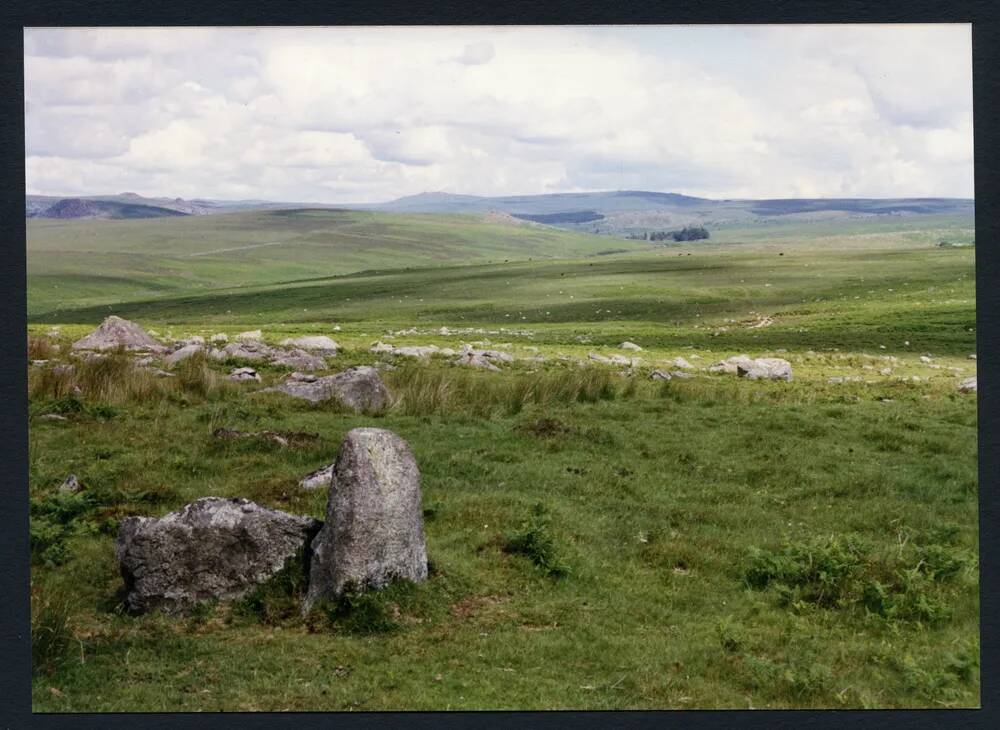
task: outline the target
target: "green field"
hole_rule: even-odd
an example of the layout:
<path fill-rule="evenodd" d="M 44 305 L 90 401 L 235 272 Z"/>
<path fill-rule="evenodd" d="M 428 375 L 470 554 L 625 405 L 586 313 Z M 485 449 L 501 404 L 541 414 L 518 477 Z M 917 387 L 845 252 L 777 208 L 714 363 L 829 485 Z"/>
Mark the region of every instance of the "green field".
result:
<path fill-rule="evenodd" d="M 237 214 L 142 221 L 28 221 L 29 327 L 34 358 L 60 360 L 68 344 L 113 312 L 165 337 L 260 329 L 271 343 L 296 334 L 329 334 L 342 345 L 331 371 L 380 359 L 367 348 L 375 341 L 446 346 L 488 341 L 520 358 L 497 373 L 470 371 L 436 356 L 383 374 L 395 400 L 385 413 L 360 415 L 254 392 L 288 371 L 264 365 L 262 386 L 224 382 L 230 364 L 189 361 L 177 378 L 154 380 L 115 358 L 106 366 L 78 366 L 76 397 L 38 367 L 29 370 L 35 711 L 955 707 L 979 706 L 979 651 L 976 397 L 957 392 L 958 380 L 975 374 L 974 254 L 971 243 L 972 220 L 934 216 L 719 230 L 709 242 L 666 246 L 453 216 L 310 212 Z M 119 518 L 129 514 L 161 515 L 205 495 L 242 496 L 277 509 L 323 517 L 326 493 L 300 491 L 298 478 L 333 459 L 344 432 L 361 424 L 389 428 L 410 442 L 420 466 L 431 578 L 418 586 L 397 586 L 339 616 L 298 616 L 296 575 L 237 605 L 212 605 L 184 617 L 122 614 L 113 544 Z M 743 352 L 789 359 L 794 382 L 753 382 L 703 371 L 713 361 Z M 285 450 L 265 442 L 219 443 L 210 434 L 219 426 L 315 432 L 316 441 Z M 580 367 L 590 351 L 610 355 L 624 339 L 640 343 L 642 363 L 631 376 L 595 364 Z M 660 384 L 647 375 L 680 355 L 696 366 L 697 377 Z M 59 497 L 56 487 L 72 471 L 86 487 L 79 497 Z M 527 534 L 536 547 L 525 555 L 509 548 Z M 863 380 L 830 385 L 832 375 Z"/>

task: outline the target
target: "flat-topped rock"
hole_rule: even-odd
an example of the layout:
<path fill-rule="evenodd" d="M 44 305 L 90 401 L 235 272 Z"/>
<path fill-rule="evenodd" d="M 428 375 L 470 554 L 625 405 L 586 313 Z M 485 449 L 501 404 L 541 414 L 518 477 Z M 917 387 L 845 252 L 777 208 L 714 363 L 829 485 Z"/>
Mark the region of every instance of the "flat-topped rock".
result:
<path fill-rule="evenodd" d="M 337 342 L 326 336 L 304 336 L 296 338 L 288 338 L 282 341 L 280 345 L 306 350 L 318 351 L 328 355 L 335 355 L 339 347 Z"/>
<path fill-rule="evenodd" d="M 205 497 L 160 518 L 128 516 L 122 520 L 116 544 L 116 554 L 127 591 L 125 604 L 132 612 L 143 612 L 158 608 L 168 612 L 184 610 L 206 600 L 230 600 L 238 597 L 277 574 L 292 558 L 306 550 L 323 524 L 315 519 L 266 508 L 248 500 Z"/>
<path fill-rule="evenodd" d="M 315 403 L 336 399 L 353 410 L 360 411 L 379 411 L 389 404 L 389 392 L 374 367 L 366 366 L 357 366 L 336 374 L 308 380 L 290 378 L 283 383 L 265 390 L 280 392 Z"/>

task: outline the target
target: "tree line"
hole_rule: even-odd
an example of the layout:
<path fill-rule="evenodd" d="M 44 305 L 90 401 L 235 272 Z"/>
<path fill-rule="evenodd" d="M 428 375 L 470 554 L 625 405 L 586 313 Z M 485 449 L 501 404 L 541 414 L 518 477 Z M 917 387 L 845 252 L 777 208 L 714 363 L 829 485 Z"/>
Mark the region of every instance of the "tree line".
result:
<path fill-rule="evenodd" d="M 645 232 L 641 234 L 632 234 L 628 237 L 633 240 L 663 241 L 667 240 L 671 240 L 679 242 L 707 239 L 710 237 L 708 230 L 702 226 L 689 226 L 679 230 L 669 231 L 659 231 Z"/>

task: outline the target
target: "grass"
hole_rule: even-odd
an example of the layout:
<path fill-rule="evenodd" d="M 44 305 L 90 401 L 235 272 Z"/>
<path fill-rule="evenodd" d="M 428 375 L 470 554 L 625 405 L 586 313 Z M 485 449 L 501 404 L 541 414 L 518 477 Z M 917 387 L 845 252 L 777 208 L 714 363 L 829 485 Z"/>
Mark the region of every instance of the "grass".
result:
<path fill-rule="evenodd" d="M 123 352 L 54 376 L 52 364 L 29 369 L 33 624 L 37 655 L 32 704 L 36 711 L 278 710 L 974 707 L 979 705 L 976 401 L 954 387 L 976 367 L 965 357 L 975 349 L 971 252 L 870 236 L 864 246 L 790 235 L 781 258 L 758 243 L 719 244 L 683 257 L 670 252 L 361 274 L 279 287 L 143 298 L 115 307 L 163 336 L 238 332 L 261 325 L 269 342 L 300 334 L 331 334 L 342 345 L 332 370 L 378 361 L 368 346 L 378 338 L 398 345 L 482 341 L 520 357 L 497 374 L 462 368 L 439 356 L 416 362 L 400 358 L 383 375 L 394 397 L 385 412 L 364 415 L 258 392 L 288 371 L 261 366 L 261 384 L 230 383 L 227 364 L 191 358 L 163 379 L 133 368 Z M 346 431 L 366 424 L 391 429 L 409 442 L 420 465 L 430 578 L 375 594 L 353 594 L 304 618 L 297 609 L 305 581 L 301 560 L 239 603 L 206 605 L 188 616 L 130 616 L 119 610 L 121 580 L 112 551 L 118 520 L 129 514 L 162 515 L 204 495 L 243 496 L 270 507 L 323 518 L 327 494 L 298 489 L 301 476 L 332 460 Z M 65 363 L 69 342 L 90 330 L 101 309 L 67 297 L 65 319 L 35 318 L 29 329 L 31 351 Z M 715 360 L 742 352 L 788 358 L 796 376 L 791 383 L 753 382 L 702 370 Z M 626 338 L 644 346 L 632 376 L 582 361 L 591 351 L 609 354 Z M 286 448 L 262 439 L 219 440 L 217 428 L 318 434 Z M 680 355 L 697 365 L 699 377 L 660 383 L 646 377 Z M 57 492 L 69 472 L 85 486 L 78 496 Z M 750 328 L 763 313 L 775 317 L 771 326 Z M 831 375 L 863 379 L 830 385 Z M 440 326 L 472 330 L 441 335 Z"/>

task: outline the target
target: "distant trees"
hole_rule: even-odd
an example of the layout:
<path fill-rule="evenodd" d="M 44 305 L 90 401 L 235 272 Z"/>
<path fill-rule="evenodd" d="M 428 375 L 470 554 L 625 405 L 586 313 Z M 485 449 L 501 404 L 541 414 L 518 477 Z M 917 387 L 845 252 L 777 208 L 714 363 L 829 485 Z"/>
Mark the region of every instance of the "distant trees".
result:
<path fill-rule="evenodd" d="M 708 231 L 704 226 L 689 226 L 679 230 L 669 231 L 661 231 L 645 232 L 641 234 L 633 234 L 628 237 L 634 240 L 661 241 L 670 240 L 680 242 L 707 239 L 711 236 Z"/>

